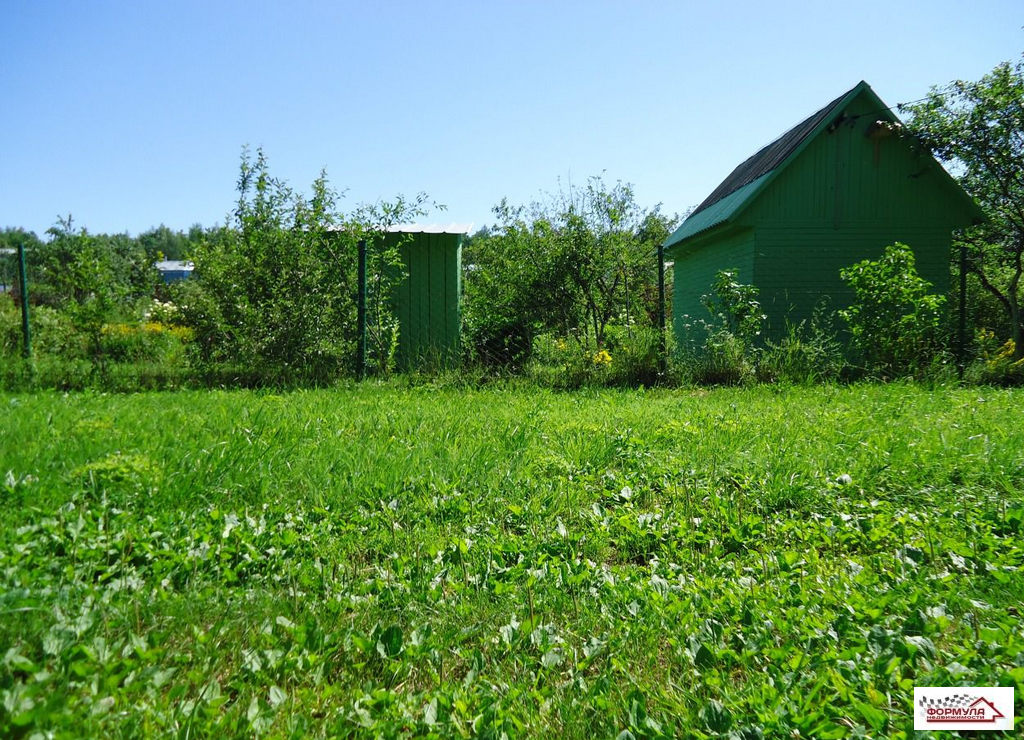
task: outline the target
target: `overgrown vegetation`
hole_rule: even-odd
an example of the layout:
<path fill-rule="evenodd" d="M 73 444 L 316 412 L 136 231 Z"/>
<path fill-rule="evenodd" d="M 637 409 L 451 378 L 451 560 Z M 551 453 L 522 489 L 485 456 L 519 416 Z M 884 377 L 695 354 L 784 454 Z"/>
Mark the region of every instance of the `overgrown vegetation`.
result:
<path fill-rule="evenodd" d="M 317 179 L 308 198 L 272 176 L 261 151 L 254 160 L 243 155 L 235 210 L 227 227 L 178 233 L 161 226 L 137 237 L 93 235 L 62 219 L 44 242 L 20 228 L 0 231 L 0 386 L 132 389 L 183 385 L 323 385 L 354 376 L 356 361 L 356 243 L 364 238 L 369 244 L 369 373 L 387 377 L 395 368 L 401 328 L 391 306 L 394 289 L 406 276 L 397 241 L 384 237 L 392 226 L 425 215 L 425 196 L 342 211 L 324 175 Z M 735 271 L 724 269 L 704 300 L 709 312 L 677 346 L 658 329 L 661 310 L 671 315 L 671 271 L 665 306 L 659 304 L 656 252 L 679 220 L 637 203 L 631 185 L 594 178 L 523 207 L 503 201 L 494 209 L 498 223 L 467 238 L 464 251 L 463 370 L 467 377 L 526 376 L 541 384 L 561 388 L 602 385 L 806 383 L 865 377 L 946 380 L 953 368 L 949 299 L 934 295 L 914 270 L 912 246 L 894 244 L 879 260 L 865 260 L 841 272 L 856 297 L 854 303 L 787 327 L 784 336 L 764 337 L 756 287 L 739 283 Z M 959 235 L 970 274 L 966 311 L 972 343 L 965 376 L 971 382 L 1011 385 L 1024 379 L 1024 326 L 1021 309 L 1024 184 L 1019 174 L 1024 138 L 1024 67 L 1003 64 L 977 82 L 958 81 L 933 90 L 927 100 L 910 107 L 909 131 L 949 167 L 985 210 L 987 221 Z M 35 363 L 18 360 L 16 295 L 13 247 L 27 246 L 38 339 Z M 195 258 L 195 277 L 182 285 L 158 288 L 152 262 L 163 256 Z M 168 301 L 174 309 L 163 322 L 147 315 Z"/>
<path fill-rule="evenodd" d="M 903 377 L 923 374 L 943 351 L 943 334 L 945 297 L 931 292 L 932 285 L 918 275 L 913 252 L 907 245 L 896 243 L 886 249 L 879 260 L 863 260 L 841 271 L 841 277 L 850 287 L 854 296 L 851 306 L 838 312 L 839 317 L 845 321 L 850 333 L 852 347 L 868 371 L 890 377 Z"/>
<path fill-rule="evenodd" d="M 97 236 L 73 228 L 70 217 L 51 229 L 45 243 L 24 232 L 8 230 L 8 241 L 28 241 L 37 360 L 29 364 L 19 361 L 20 319 L 14 303 L 0 294 L 0 349 L 12 359 L 0 372 L 0 387 L 112 388 L 130 390 L 186 384 L 275 385 L 326 384 L 354 374 L 356 361 L 357 243 L 364 240 L 368 250 L 368 371 L 384 377 L 394 370 L 399 327 L 392 310 L 392 288 L 406 277 L 399 252 L 403 240 L 386 237 L 391 228 L 426 214 L 427 196 L 359 206 L 349 215 L 338 209 L 338 197 L 323 174 L 314 182 L 308 199 L 271 174 L 262 150 L 253 158 L 244 150 L 240 168 L 237 206 L 227 227 L 190 231 L 188 254 L 195 264 L 194 276 L 185 282 L 159 287 L 152 249 L 157 244 L 182 249 L 173 232 L 162 227 L 137 238 Z"/>
<path fill-rule="evenodd" d="M 932 89 L 926 101 L 908 107 L 910 131 L 940 160 L 950 166 L 962 185 L 984 209 L 988 221 L 962 233 L 960 242 L 967 251 L 967 266 L 972 276 L 975 306 L 971 317 L 985 321 L 975 325 L 978 330 L 994 331 L 1013 342 L 1011 353 L 1014 362 L 1024 361 L 1024 182 L 1021 175 L 1024 158 L 1024 61 L 1024 57 L 1017 64 L 1003 63 L 977 81 L 958 80 Z M 987 307 L 985 296 L 996 303 Z"/>
<path fill-rule="evenodd" d="M 1024 597 L 1024 430 L 1005 421 L 1021 406 L 1020 391 L 926 390 L 899 384 L 838 388 L 556 393 L 542 391 L 411 388 L 397 384 L 279 395 L 254 392 L 2 397 L 0 490 L 5 516 L 0 528 L 0 736 L 82 737 L 560 737 L 911 738 L 914 685 L 1004 685 L 1024 689 L 1024 640 L 1019 609 Z"/>
<path fill-rule="evenodd" d="M 637 204 L 631 185 L 618 182 L 611 186 L 595 176 L 583 187 L 566 186 L 556 195 L 523 208 L 504 201 L 495 208 L 498 225 L 474 239 L 467 253 L 467 339 L 472 361 L 489 366 L 524 368 L 535 355 L 537 342 L 544 346 L 539 355 L 542 375 L 552 364 L 565 370 L 562 378 L 570 386 L 597 379 L 606 382 L 652 382 L 657 374 L 657 338 L 650 335 L 659 318 L 656 251 L 678 220 L 661 214 L 659 207 L 644 209 Z"/>
<path fill-rule="evenodd" d="M 203 374 L 228 371 L 248 382 L 290 383 L 301 382 L 325 383 L 354 372 L 356 345 L 356 242 L 370 230 L 354 228 L 338 208 L 338 197 L 323 174 L 315 180 L 308 200 L 271 174 L 262 150 L 253 159 L 243 153 L 238 184 L 238 200 L 231 226 L 212 233 L 194 250 L 195 275 L 174 294 L 180 303 L 183 324 L 194 329 L 193 359 Z"/>

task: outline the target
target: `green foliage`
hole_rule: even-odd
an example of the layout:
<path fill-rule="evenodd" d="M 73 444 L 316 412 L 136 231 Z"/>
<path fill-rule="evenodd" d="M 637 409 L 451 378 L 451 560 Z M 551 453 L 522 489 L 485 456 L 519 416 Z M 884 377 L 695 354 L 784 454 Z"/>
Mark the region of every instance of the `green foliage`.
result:
<path fill-rule="evenodd" d="M 323 174 L 314 182 L 312 198 L 308 200 L 271 175 L 261 150 L 253 162 L 247 150 L 242 155 L 233 227 L 210 232 L 194 251 L 195 270 L 191 281 L 175 298 L 195 336 L 195 357 L 202 369 L 228 361 L 244 368 L 257 369 L 273 381 L 301 377 L 315 381 L 333 378 L 351 365 L 354 353 L 354 281 L 349 234 L 334 231 L 341 221 L 336 209 L 337 194 L 331 190 Z"/>
<path fill-rule="evenodd" d="M 0 356 L 17 356 L 22 347 L 21 315 L 19 307 L 7 296 L 0 293 Z"/>
<path fill-rule="evenodd" d="M 879 260 L 864 260 L 842 270 L 841 277 L 850 287 L 854 295 L 851 306 L 838 312 L 849 328 L 852 343 L 866 369 L 890 377 L 918 374 L 929 367 L 936 355 L 942 351 L 942 334 L 945 297 L 929 292 L 931 285 L 917 274 L 913 252 L 907 245 L 897 243 L 888 247 Z"/>
<path fill-rule="evenodd" d="M 109 318 L 137 301 L 151 296 L 158 280 L 156 271 L 146 253 L 128 235 L 93 235 L 84 229 L 76 229 L 70 216 L 48 230 L 49 240 L 33 249 L 29 256 L 29 283 L 33 301 L 65 310 L 82 330 L 94 333 Z"/>
<path fill-rule="evenodd" d="M 105 374 L 110 356 L 105 338 L 105 328 L 123 315 L 135 313 L 135 304 L 152 294 L 157 279 L 155 270 L 145 254 L 132 240 L 124 236 L 95 236 L 82 229 L 76 231 L 69 216 L 49 230 L 50 241 L 31 249 L 29 278 L 30 295 L 43 306 L 34 311 L 33 322 L 39 337 L 35 348 L 37 352 L 52 352 L 70 359 L 84 357 L 101 377 Z"/>
<path fill-rule="evenodd" d="M 909 129 L 938 158 L 949 165 L 961 183 L 986 212 L 987 222 L 964 232 L 960 238 L 969 251 L 968 267 L 981 288 L 995 299 L 1008 326 L 1009 338 L 1015 342 L 1014 361 L 1024 358 L 1024 210 L 1024 182 L 1020 175 L 1024 152 L 1024 61 L 1024 57 L 1017 64 L 1003 63 L 977 81 L 958 80 L 932 90 L 926 101 L 906 107 L 910 114 Z M 990 322 L 976 328 L 997 329 Z"/>
<path fill-rule="evenodd" d="M 192 335 L 180 326 L 180 315 L 172 321 L 151 309 L 165 304 L 150 302 L 160 282 L 153 263 L 158 255 L 147 252 L 147 240 L 157 233 L 171 239 L 176 233 L 162 227 L 134 239 L 124 234 L 93 234 L 73 226 L 70 217 L 49 230 L 47 243 L 20 229 L 6 229 L 0 233 L 0 243 L 7 245 L 26 244 L 34 355 L 28 363 L 21 359 L 20 312 L 7 294 L 0 297 L 0 388 L 36 388 L 134 390 L 180 386 L 188 377 L 185 348 Z M 0 255 L 0 288 L 6 263 L 15 264 L 12 255 Z M 190 239 L 201 233 L 200 227 L 193 227 Z"/>
<path fill-rule="evenodd" d="M 575 389 L 588 386 L 649 387 L 665 383 L 666 379 L 661 368 L 661 339 L 657 330 L 652 327 L 626 328 L 611 324 L 606 337 L 606 347 L 595 352 L 574 342 L 549 334 L 541 335 L 534 340 L 533 352 L 527 375 L 541 385 L 563 389 Z"/>
<path fill-rule="evenodd" d="M 742 385 L 753 380 L 755 376 L 756 361 L 753 356 L 755 349 L 740 337 L 727 329 L 719 327 L 712 327 L 707 331 L 704 342 L 696 352 L 684 356 L 682 360 L 686 368 L 686 377 L 699 385 L 717 386 Z"/>
<path fill-rule="evenodd" d="M 8 419 L 0 428 L 0 645 L 0 737 L 130 737 L 649 738 L 911 738 L 914 685 L 1004 685 L 1024 689 L 1021 569 L 1024 565 L 1024 429 L 1004 422 L 1021 404 L 1021 390 L 920 389 L 912 385 L 554 393 L 538 389 L 450 389 L 394 383 L 291 393 L 39 394 L 0 397 Z"/>
<path fill-rule="evenodd" d="M 1024 359 L 1016 360 L 1016 348 L 1012 339 L 1001 344 L 996 338 L 996 334 L 987 328 L 978 331 L 975 340 L 977 351 L 977 357 L 966 369 L 964 377 L 969 382 L 994 385 L 1024 385 Z"/>
<path fill-rule="evenodd" d="M 409 277 L 401 258 L 401 247 L 413 239 L 411 234 L 395 233 L 395 228 L 418 217 L 426 214 L 427 196 L 421 193 L 410 201 L 400 195 L 392 202 L 385 201 L 358 207 L 347 227 L 355 237 L 367 241 L 367 341 L 368 347 L 367 372 L 381 376 L 388 376 L 395 370 L 401 327 L 394 311 L 394 297 L 400 284 Z M 431 358 L 409 358 L 411 362 L 427 362 Z"/>
<path fill-rule="evenodd" d="M 738 278 L 738 270 L 719 270 L 712 285 L 712 293 L 702 297 L 702 303 L 712 316 L 712 325 L 736 335 L 738 339 L 746 343 L 752 343 L 761 333 L 766 317 L 761 308 L 759 300 L 759 289 L 753 285 L 741 283 Z"/>
<path fill-rule="evenodd" d="M 7 227 L 0 229 L 0 293 L 9 290 L 13 291 L 18 284 L 18 273 L 17 250 L 19 246 L 24 247 L 26 255 L 30 255 L 33 249 L 39 247 L 42 243 L 35 233 L 21 228 Z"/>
<path fill-rule="evenodd" d="M 645 211 L 636 202 L 631 185 L 620 183 L 610 186 L 595 176 L 582 189 L 570 186 L 544 202 L 535 202 L 528 208 L 512 206 L 505 200 L 494 209 L 499 222 L 492 232 L 475 236 L 466 252 L 466 329 L 473 358 L 485 363 L 520 366 L 531 356 L 534 336 L 549 333 L 577 345 L 580 356 L 591 355 L 607 347 L 610 326 L 645 327 L 656 325 L 658 313 L 656 250 L 676 221 L 661 214 L 658 207 Z"/>
<path fill-rule="evenodd" d="M 667 382 L 662 371 L 663 339 L 655 321 L 654 325 L 626 326 L 612 325 L 607 328 L 607 351 L 612 359 L 608 364 L 608 385 L 628 387 L 650 387 Z"/>
<path fill-rule="evenodd" d="M 421 199 L 361 209 L 353 219 L 346 219 L 337 208 L 338 193 L 331 189 L 324 174 L 315 180 L 308 200 L 271 175 L 262 150 L 252 159 L 246 149 L 242 156 L 238 186 L 238 200 L 232 227 L 209 232 L 193 251 L 194 276 L 171 292 L 186 325 L 194 331 L 193 358 L 200 371 L 211 375 L 219 368 L 233 368 L 259 383 L 325 383 L 354 372 L 357 337 L 357 241 L 366 238 L 370 249 L 369 299 L 374 367 L 383 373 L 392 366 L 398 329 L 390 308 L 390 288 L 402 278 L 396 247 L 384 238 L 383 228 L 422 213 Z"/>
<path fill-rule="evenodd" d="M 690 344 L 680 348 L 680 359 L 687 379 L 702 385 L 739 385 L 754 380 L 758 349 L 754 342 L 760 334 L 766 317 L 761 310 L 758 287 L 739 282 L 737 269 L 718 271 L 712 287 L 712 293 L 701 297 L 702 302 L 711 318 L 697 320 L 689 332 Z"/>
<path fill-rule="evenodd" d="M 804 384 L 836 381 L 841 377 L 846 367 L 846 360 L 842 345 L 833 328 L 830 315 L 826 313 L 823 306 L 818 306 L 810 322 L 805 321 L 788 325 L 786 334 L 779 340 L 767 339 L 758 357 L 756 375 L 759 381 Z"/>
<path fill-rule="evenodd" d="M 197 224 L 192 226 L 188 232 L 175 231 L 162 224 L 157 226 L 139 234 L 136 240 L 139 245 L 153 261 L 161 259 L 170 260 L 183 260 L 190 257 L 193 249 L 204 239 L 204 231 L 201 225 Z"/>

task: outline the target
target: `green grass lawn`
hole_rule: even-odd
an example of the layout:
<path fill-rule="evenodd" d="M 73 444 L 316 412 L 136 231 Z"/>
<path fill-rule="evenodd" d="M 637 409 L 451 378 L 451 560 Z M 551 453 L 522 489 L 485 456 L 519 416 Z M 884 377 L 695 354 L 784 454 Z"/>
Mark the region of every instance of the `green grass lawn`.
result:
<path fill-rule="evenodd" d="M 1024 691 L 1024 392 L 864 385 L 840 388 L 556 393 L 530 388 L 460 390 L 392 385 L 290 393 L 209 392 L 127 395 L 0 395 L 0 737 L 357 737 L 768 738 L 911 737 L 914 685 L 1014 685 Z"/>

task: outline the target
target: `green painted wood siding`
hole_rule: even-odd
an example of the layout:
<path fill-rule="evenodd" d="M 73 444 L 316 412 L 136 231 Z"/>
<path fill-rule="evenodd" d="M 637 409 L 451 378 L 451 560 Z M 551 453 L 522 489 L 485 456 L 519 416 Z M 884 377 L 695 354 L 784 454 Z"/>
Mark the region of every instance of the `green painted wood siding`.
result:
<path fill-rule="evenodd" d="M 936 291 L 945 292 L 949 285 L 951 231 L 970 220 L 962 199 L 937 180 L 945 176 L 929 158 L 917 156 L 906 140 L 895 135 L 874 139 L 865 135 L 875 119 L 872 101 L 861 95 L 845 110 L 848 116 L 864 115 L 853 122 L 840 124 L 833 133 L 823 132 L 765 189 L 740 220 L 755 227 L 757 244 L 753 277 L 769 320 L 769 334 L 779 336 L 788 324 L 811 318 L 814 309 L 823 299 L 829 311 L 848 305 L 851 297 L 839 276 L 839 270 L 859 260 L 879 257 L 886 246 L 900 240 L 914 249 L 920 275 L 934 284 Z"/>
<path fill-rule="evenodd" d="M 913 247 L 919 273 L 933 284 L 935 292 L 945 293 L 949 285 L 949 267 L 950 231 L 942 229 L 906 229 L 867 226 L 836 231 L 829 229 L 806 229 L 796 232 L 786 228 L 775 229 L 764 227 L 758 229 L 754 271 L 763 309 L 768 318 L 767 335 L 777 337 L 783 335 L 788 325 L 811 319 L 816 306 L 821 305 L 828 312 L 848 306 L 852 296 L 840 277 L 840 270 L 862 259 L 878 259 L 889 244 L 899 240 Z"/>
<path fill-rule="evenodd" d="M 752 282 L 754 277 L 754 235 L 752 229 L 742 229 L 720 236 L 714 231 L 673 254 L 673 322 L 678 348 L 684 348 L 703 340 L 704 336 L 696 322 L 712 318 L 700 300 L 703 296 L 709 293 L 716 274 L 719 270 L 736 268 L 739 272 L 739 279 L 744 282 Z"/>
<path fill-rule="evenodd" d="M 906 225 L 921 224 L 946 227 L 949 232 L 971 221 L 965 201 L 941 181 L 947 177 L 930 157 L 917 155 L 908 140 L 894 134 L 885 138 L 872 139 L 865 135 L 877 117 L 872 109 L 876 105 L 863 93 L 844 110 L 848 117 L 861 116 L 852 122 L 841 123 L 832 133 L 824 131 L 787 165 L 749 207 L 739 220 L 750 225 L 784 225 L 796 228 L 806 225 L 826 225 L 838 229 L 853 226 Z"/>
<path fill-rule="evenodd" d="M 699 298 L 710 291 L 716 271 L 739 266 L 741 279 L 757 286 L 768 321 L 766 336 L 782 336 L 789 325 L 811 318 L 818 304 L 830 312 L 848 305 L 851 297 L 839 274 L 841 269 L 863 259 L 877 259 L 886 246 L 898 241 L 908 244 L 915 253 L 919 273 L 941 294 L 949 290 L 951 233 L 971 223 L 982 214 L 932 158 L 916 149 L 912 141 L 894 133 L 883 138 L 866 135 L 877 119 L 886 117 L 884 104 L 863 84 L 834 116 L 831 132 L 825 121 L 810 140 L 779 167 L 762 176 L 760 189 L 731 211 L 728 222 L 674 244 L 667 253 L 675 262 L 674 330 L 682 347 L 691 317 L 707 317 Z"/>
<path fill-rule="evenodd" d="M 461 265 L 462 234 L 417 233 L 408 234 L 389 234 L 387 238 L 393 243 L 400 243 L 400 253 L 407 277 L 395 289 L 393 307 L 399 322 L 398 366 L 406 370 L 425 362 L 449 364 L 458 359 L 460 336 Z"/>

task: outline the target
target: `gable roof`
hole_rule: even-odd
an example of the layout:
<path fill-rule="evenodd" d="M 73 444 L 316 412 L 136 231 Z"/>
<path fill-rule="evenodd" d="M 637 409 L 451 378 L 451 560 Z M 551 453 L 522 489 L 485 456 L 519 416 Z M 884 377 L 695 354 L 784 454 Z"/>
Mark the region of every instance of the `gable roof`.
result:
<path fill-rule="evenodd" d="M 689 238 L 734 219 L 821 131 L 832 125 L 838 115 L 860 94 L 866 93 L 879 110 L 874 114 L 894 122 L 898 120 L 864 80 L 857 85 L 790 129 L 735 168 L 730 174 L 687 218 L 665 241 L 664 246 L 671 247 Z M 940 170 L 970 203 L 978 215 L 982 215 L 980 209 L 940 165 Z"/>
<path fill-rule="evenodd" d="M 852 97 L 853 89 L 836 99 L 764 147 L 735 168 L 729 176 L 694 210 L 691 216 L 697 214 L 722 200 L 722 199 L 770 172 L 780 166 L 818 127 L 848 97 Z"/>
<path fill-rule="evenodd" d="M 840 109 L 869 85 L 862 80 L 858 85 L 837 98 L 765 146 L 734 169 L 730 174 L 689 216 L 664 243 L 668 247 L 729 220 L 746 206 L 768 181 L 768 175 L 779 168 L 830 122 L 831 114 Z"/>

